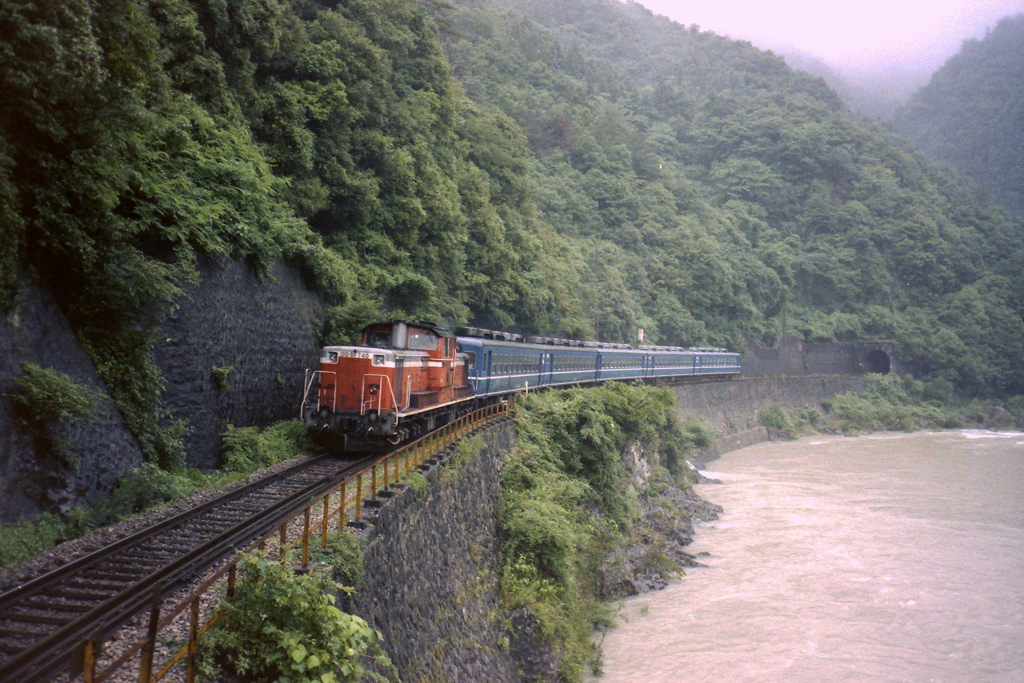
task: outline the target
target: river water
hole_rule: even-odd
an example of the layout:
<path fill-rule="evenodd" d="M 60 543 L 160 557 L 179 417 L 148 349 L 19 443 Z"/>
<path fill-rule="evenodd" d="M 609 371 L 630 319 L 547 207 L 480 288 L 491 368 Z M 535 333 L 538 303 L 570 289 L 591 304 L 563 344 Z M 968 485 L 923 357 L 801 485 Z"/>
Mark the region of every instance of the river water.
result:
<path fill-rule="evenodd" d="M 708 553 L 697 568 L 663 591 L 626 600 L 621 615 L 627 622 L 610 631 L 603 641 L 604 664 L 599 683 L 643 682 L 926 682 L 947 683 L 1024 682 L 1024 434 L 953 431 L 936 433 L 882 434 L 853 438 L 811 437 L 792 442 L 765 443 L 728 454 L 709 464 L 707 474 L 723 483 L 698 487 L 701 495 L 726 509 L 719 520 L 701 525 L 691 551 Z"/>

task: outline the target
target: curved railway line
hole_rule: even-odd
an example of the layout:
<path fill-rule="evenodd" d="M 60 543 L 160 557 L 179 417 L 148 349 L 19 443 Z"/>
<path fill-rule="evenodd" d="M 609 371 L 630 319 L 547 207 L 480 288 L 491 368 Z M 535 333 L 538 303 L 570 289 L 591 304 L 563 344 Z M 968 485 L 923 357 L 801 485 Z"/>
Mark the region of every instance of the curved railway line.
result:
<path fill-rule="evenodd" d="M 43 683 L 56 679 L 101 683 L 123 674 L 122 669 L 138 654 L 130 679 L 150 683 L 160 680 L 185 659 L 186 681 L 194 681 L 198 637 L 220 617 L 212 591 L 218 584 L 227 600 L 233 595 L 235 569 L 240 551 L 273 543 L 279 556 L 301 546 L 301 563 L 305 567 L 315 533 L 325 547 L 330 524 L 360 523 L 365 508 L 373 508 L 368 499 L 388 497 L 389 486 L 440 455 L 450 445 L 488 423 L 508 416 L 508 404 L 500 403 L 484 407 L 389 453 L 346 462 L 327 455 L 314 457 L 240 487 L 87 554 L 0 595 L 0 683 Z M 179 617 L 191 617 L 186 644 L 160 668 L 156 661 L 158 632 L 173 625 Z M 148 632 L 143 640 L 131 635 L 126 640 L 118 631 L 145 620 L 149 609 Z M 105 654 L 104 647 L 119 640 L 119 652 Z M 201 626 L 201 610 L 210 618 Z M 212 599 L 214 610 L 206 609 Z"/>
<path fill-rule="evenodd" d="M 239 488 L 100 549 L 0 595 L 0 682 L 46 681 L 67 670 L 77 673 L 82 667 L 82 643 L 103 638 L 160 598 L 184 587 L 240 548 L 244 549 L 344 479 L 373 461 L 343 462 L 321 455 Z"/>

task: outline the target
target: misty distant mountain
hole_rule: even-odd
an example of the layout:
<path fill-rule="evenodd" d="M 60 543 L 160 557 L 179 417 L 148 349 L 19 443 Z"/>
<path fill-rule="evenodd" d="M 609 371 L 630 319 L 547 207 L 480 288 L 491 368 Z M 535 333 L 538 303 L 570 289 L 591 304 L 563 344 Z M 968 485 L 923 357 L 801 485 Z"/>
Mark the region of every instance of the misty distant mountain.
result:
<path fill-rule="evenodd" d="M 789 66 L 821 78 L 837 93 L 848 107 L 871 119 L 890 119 L 895 113 L 926 80 L 930 74 L 925 68 L 911 64 L 903 69 L 880 69 L 876 71 L 851 72 L 830 64 L 811 54 L 790 46 L 771 48 L 775 53 L 781 55 Z"/>
<path fill-rule="evenodd" d="M 1009 208 L 1024 216 L 1024 14 L 1002 20 L 982 40 L 969 40 L 897 114 L 893 121 L 898 133 L 984 188 Z"/>

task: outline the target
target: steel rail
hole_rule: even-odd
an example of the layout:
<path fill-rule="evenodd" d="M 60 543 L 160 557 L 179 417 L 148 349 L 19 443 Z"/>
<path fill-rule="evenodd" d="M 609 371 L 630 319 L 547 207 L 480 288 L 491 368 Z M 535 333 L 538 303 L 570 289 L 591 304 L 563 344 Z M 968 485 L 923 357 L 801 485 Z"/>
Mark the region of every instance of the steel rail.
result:
<path fill-rule="evenodd" d="M 68 577 L 79 573 L 87 567 L 151 538 L 166 530 L 171 529 L 199 516 L 210 510 L 260 489 L 276 483 L 328 458 L 330 456 L 318 456 L 241 486 L 196 507 L 184 511 L 98 549 L 16 587 L 0 595 L 0 611 L 7 609 L 17 603 L 63 581 Z"/>
<path fill-rule="evenodd" d="M 280 534 L 281 552 L 302 543 L 302 566 L 306 565 L 311 532 L 309 516 L 312 506 L 322 500 L 325 516 L 315 527 L 321 531 L 321 545 L 326 544 L 328 523 L 336 517 L 340 528 L 345 526 L 348 503 L 354 504 L 353 522 L 359 522 L 364 494 L 373 498 L 416 468 L 474 430 L 508 414 L 508 403 L 499 402 L 460 417 L 427 435 L 384 454 L 349 463 L 266 506 L 235 524 L 187 551 L 109 597 L 88 601 L 77 596 L 70 599 L 91 603 L 69 611 L 52 604 L 49 609 L 78 612 L 77 618 L 45 622 L 59 627 L 0 663 L 0 683 L 41 683 L 67 672 L 72 679 L 82 673 L 87 683 L 105 681 L 141 648 L 140 680 L 156 681 L 187 652 L 181 651 L 155 677 L 151 676 L 156 633 L 188 605 L 192 610 L 192 623 L 187 650 L 189 681 L 195 678 L 195 642 L 213 621 L 198 628 L 198 597 L 225 573 L 229 574 L 227 594 L 231 596 L 237 555 L 258 541 L 261 547 L 269 537 Z M 47 593 L 45 588 L 102 567 L 103 562 L 118 558 L 118 551 L 133 552 L 177 527 L 185 529 L 191 521 L 222 505 L 230 517 L 232 503 L 248 494 L 259 495 L 259 489 L 270 487 L 331 457 L 321 456 L 255 481 L 84 556 L 0 596 L 0 605 L 24 609 L 46 610 L 46 605 L 19 605 L 19 600 L 62 597 Z M 99 654 L 112 632 L 151 605 L 149 635 L 120 654 L 101 673 L 97 668 Z M 219 569 L 170 613 L 161 614 L 162 604 L 219 565 Z M 285 544 L 285 529 L 304 512 L 305 521 L 301 539 Z M 340 490 L 339 509 L 330 512 L 329 497 Z M 9 613 L 12 622 L 26 614 Z M 350 499 L 345 490 L 351 484 L 354 495 Z M 379 485 L 378 474 L 383 474 L 383 489 Z M 117 585 L 115 580 L 102 582 Z"/>
<path fill-rule="evenodd" d="M 340 468 L 330 475 L 323 477 L 236 524 L 67 623 L 0 665 L 0 683 L 22 683 L 28 681 L 42 681 L 74 667 L 75 659 L 81 656 L 81 645 L 88 640 L 102 639 L 149 604 L 187 584 L 199 574 L 271 529 L 283 519 L 303 508 L 309 501 L 367 463 L 365 459 Z M 10 605 L 38 594 L 97 563 L 156 536 L 162 532 L 185 523 L 203 513 L 295 475 L 329 456 L 321 456 L 259 480 L 107 546 L 11 591 L 0 598 L 0 604 Z"/>

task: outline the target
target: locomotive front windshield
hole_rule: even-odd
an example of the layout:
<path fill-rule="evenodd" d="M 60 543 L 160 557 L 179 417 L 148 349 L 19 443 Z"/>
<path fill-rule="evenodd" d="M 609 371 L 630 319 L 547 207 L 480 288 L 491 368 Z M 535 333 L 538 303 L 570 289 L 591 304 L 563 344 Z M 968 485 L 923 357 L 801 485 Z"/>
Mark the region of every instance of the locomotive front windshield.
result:
<path fill-rule="evenodd" d="M 390 348 L 392 335 L 390 330 L 385 331 L 366 331 L 366 346 L 378 348 Z"/>

